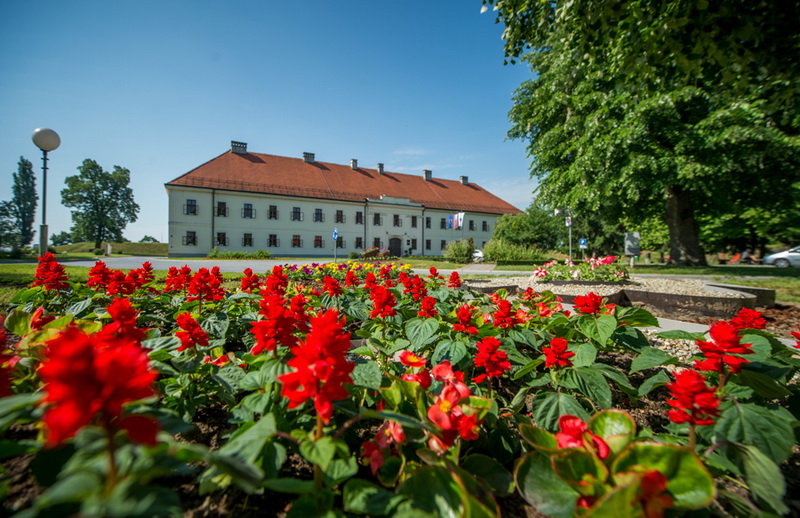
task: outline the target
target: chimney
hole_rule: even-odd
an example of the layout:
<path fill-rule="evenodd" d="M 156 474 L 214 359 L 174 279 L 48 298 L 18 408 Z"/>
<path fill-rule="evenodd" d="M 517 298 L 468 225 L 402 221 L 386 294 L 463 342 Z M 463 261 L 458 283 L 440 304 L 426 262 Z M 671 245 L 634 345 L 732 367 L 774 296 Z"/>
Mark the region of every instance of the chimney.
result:
<path fill-rule="evenodd" d="M 304 152 L 303 155 L 303 161 L 307 163 L 311 163 L 315 162 L 315 155 L 314 153 Z"/>
<path fill-rule="evenodd" d="M 432 181 L 432 170 L 424 170 L 423 172 L 424 180 L 427 181 Z"/>
<path fill-rule="evenodd" d="M 351 169 L 356 170 L 358 170 L 358 163 L 357 159 L 351 159 L 350 162 Z"/>
<path fill-rule="evenodd" d="M 377 165 L 377 169 L 379 174 L 382 175 L 384 174 L 384 164 L 382 163 L 378 163 Z"/>
<path fill-rule="evenodd" d="M 470 184 L 469 183 L 468 176 L 460 176 L 460 178 L 461 184 L 466 185 Z"/>
<path fill-rule="evenodd" d="M 238 154 L 242 155 L 247 154 L 247 143 L 235 141 L 231 141 L 231 153 Z"/>

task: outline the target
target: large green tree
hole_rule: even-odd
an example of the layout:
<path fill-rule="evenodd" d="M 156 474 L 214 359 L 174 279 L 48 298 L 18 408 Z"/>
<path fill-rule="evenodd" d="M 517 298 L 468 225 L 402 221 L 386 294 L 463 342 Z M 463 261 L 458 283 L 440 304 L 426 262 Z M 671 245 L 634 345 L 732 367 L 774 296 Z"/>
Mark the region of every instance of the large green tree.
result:
<path fill-rule="evenodd" d="M 0 204 L 0 247 L 7 248 L 5 247 L 17 248 L 19 241 L 19 236 L 17 232 L 11 204 L 9 201 L 2 201 Z"/>
<path fill-rule="evenodd" d="M 592 2 L 577 0 L 567 3 L 503 0 L 495 2 L 501 20 L 506 23 L 507 53 L 513 58 L 530 49 L 521 59 L 530 65 L 536 78 L 523 84 L 515 95 L 510 136 L 530 140 L 529 152 L 534 161 L 532 174 L 540 179 L 540 197 L 550 204 L 570 206 L 582 213 L 595 212 L 599 219 L 625 221 L 630 224 L 656 217 L 664 218 L 669 228 L 671 261 L 695 265 L 705 262 L 700 243 L 700 218 L 734 213 L 743 214 L 754 207 L 774 214 L 796 205 L 800 156 L 794 101 L 796 84 L 784 83 L 785 71 L 765 67 L 766 78 L 744 74 L 735 81 L 728 81 L 728 70 L 721 65 L 722 59 L 685 64 L 680 54 L 654 57 L 653 67 L 639 64 L 631 55 L 627 40 L 643 28 L 638 21 L 639 9 L 654 10 L 644 18 L 658 21 L 669 34 L 654 39 L 673 42 L 660 49 L 669 55 L 681 34 L 690 38 L 695 24 L 682 19 L 684 2 Z M 751 61 L 752 48 L 741 56 L 729 48 L 729 66 L 743 68 Z M 754 20 L 742 20 L 742 26 L 770 25 L 772 18 L 767 16 Z M 754 12 L 748 8 L 739 13 L 725 11 L 724 19 Z M 711 45 L 704 34 L 701 45 Z M 783 104 L 774 102 L 776 98 L 788 99 Z M 766 32 L 783 30 L 770 26 Z M 673 71 L 681 63 L 681 74 Z M 721 13 L 711 18 L 719 22 Z"/>
<path fill-rule="evenodd" d="M 100 248 L 103 241 L 121 241 L 123 231 L 129 222 L 136 222 L 139 206 L 134 202 L 133 191 L 129 186 L 130 174 L 128 169 L 115 165 L 112 172 L 107 172 L 93 160 L 87 158 L 78 169 L 79 175 L 67 177 L 65 181 L 67 187 L 61 191 L 63 205 L 74 209 L 72 213 L 73 225 L 72 232 L 74 238 L 81 237 L 94 242 L 96 248 Z"/>
<path fill-rule="evenodd" d="M 34 221 L 38 200 L 35 177 L 31 162 L 20 156 L 17 172 L 13 174 L 11 209 L 14 220 L 15 230 L 18 236 L 18 246 L 27 246 L 32 242 L 34 235 Z"/>

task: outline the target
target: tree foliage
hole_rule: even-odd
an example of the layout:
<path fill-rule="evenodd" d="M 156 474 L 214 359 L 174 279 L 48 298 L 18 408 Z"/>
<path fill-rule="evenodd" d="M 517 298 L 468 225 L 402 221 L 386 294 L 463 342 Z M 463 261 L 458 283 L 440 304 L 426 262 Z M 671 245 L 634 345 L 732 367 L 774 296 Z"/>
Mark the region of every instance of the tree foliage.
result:
<path fill-rule="evenodd" d="M 72 237 L 76 242 L 84 240 L 93 241 L 96 248 L 100 248 L 102 241 L 117 242 L 123 240 L 122 233 L 128 223 L 136 221 L 139 207 L 134 200 L 132 189 L 129 187 L 130 173 L 128 169 L 115 165 L 112 172 L 107 172 L 93 160 L 87 158 L 78 169 L 79 175 L 67 177 L 65 181 L 67 187 L 61 191 L 63 205 L 74 209 L 72 213 L 73 224 Z"/>
<path fill-rule="evenodd" d="M 11 209 L 14 221 L 15 231 L 18 237 L 17 246 L 21 247 L 29 245 L 32 241 L 34 236 L 34 221 L 38 200 L 35 177 L 31 162 L 20 156 L 17 172 L 13 174 Z"/>
<path fill-rule="evenodd" d="M 0 247 L 7 248 L 7 247 L 16 248 L 19 242 L 19 236 L 16 229 L 11 202 L 7 201 L 2 201 L 0 204 Z"/>
<path fill-rule="evenodd" d="M 740 56 L 729 47 L 725 56 L 688 63 L 677 45 L 681 34 L 692 35 L 694 22 L 681 19 L 690 7 L 679 0 L 656 2 L 585 2 L 552 3 L 521 0 L 495 1 L 499 19 L 506 24 L 507 52 L 513 58 L 530 49 L 523 57 L 537 77 L 524 83 L 515 94 L 510 136 L 528 140 L 534 175 L 540 179 L 539 196 L 550 205 L 571 206 L 577 213 L 592 214 L 601 222 L 623 221 L 627 226 L 656 217 L 667 222 L 673 261 L 697 265 L 705 261 L 700 244 L 700 222 L 735 212 L 750 232 L 757 228 L 756 215 L 765 212 L 777 215 L 800 202 L 796 186 L 800 169 L 800 141 L 792 102 L 776 103 L 778 96 L 796 97 L 795 86 L 782 83 L 786 69 L 758 80 L 743 73 L 738 81 L 727 82 L 729 69 L 721 65 L 745 70 L 751 61 L 750 49 Z M 636 62 L 643 54 L 648 56 L 654 41 L 664 45 L 651 65 Z M 727 35 L 718 41 L 706 33 L 699 41 L 698 46 L 731 45 Z M 741 20 L 741 27 L 768 25 L 773 21 L 767 14 L 756 20 Z M 641 19 L 657 20 L 662 26 L 643 27 L 638 20 L 639 10 L 654 11 Z M 630 37 L 649 30 L 643 42 L 629 43 Z M 715 21 L 722 23 L 718 6 L 713 7 Z M 738 13 L 726 13 L 726 17 L 744 16 L 750 9 Z M 781 29 L 769 25 L 768 32 Z"/>
<path fill-rule="evenodd" d="M 532 246 L 547 250 L 554 249 L 565 239 L 566 231 L 562 219 L 553 215 L 553 211 L 533 202 L 526 211 L 514 215 L 508 214 L 502 216 L 498 220 L 492 237 L 512 244 L 524 246 Z"/>
<path fill-rule="evenodd" d="M 138 242 L 143 243 L 159 243 L 158 239 L 154 237 L 149 235 L 146 235 Z"/>
<path fill-rule="evenodd" d="M 51 243 L 53 246 L 57 246 L 71 244 L 73 242 L 71 234 L 65 231 L 63 231 L 58 234 L 53 234 L 51 237 Z"/>

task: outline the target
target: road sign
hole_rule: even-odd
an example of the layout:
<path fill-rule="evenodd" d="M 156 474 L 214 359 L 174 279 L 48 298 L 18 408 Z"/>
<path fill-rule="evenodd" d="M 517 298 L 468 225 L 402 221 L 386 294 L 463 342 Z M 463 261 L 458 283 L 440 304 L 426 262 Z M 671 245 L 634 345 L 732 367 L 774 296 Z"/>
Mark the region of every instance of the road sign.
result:
<path fill-rule="evenodd" d="M 588 246 L 587 241 L 589 241 L 585 238 L 583 238 L 579 240 L 579 248 L 582 249 L 586 249 Z"/>
<path fill-rule="evenodd" d="M 338 237 L 338 228 L 334 228 L 333 231 L 332 236 L 333 240 L 336 240 Z"/>
<path fill-rule="evenodd" d="M 572 218 L 570 217 L 566 217 L 565 220 L 565 224 L 567 227 L 571 227 L 572 225 Z"/>

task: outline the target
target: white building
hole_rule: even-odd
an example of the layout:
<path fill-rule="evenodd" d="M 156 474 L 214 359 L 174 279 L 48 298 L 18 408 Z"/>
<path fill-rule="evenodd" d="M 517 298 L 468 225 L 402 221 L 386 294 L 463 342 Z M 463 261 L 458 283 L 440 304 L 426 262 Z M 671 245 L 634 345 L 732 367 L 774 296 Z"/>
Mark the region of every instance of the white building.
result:
<path fill-rule="evenodd" d="M 231 150 L 165 184 L 169 200 L 169 256 L 206 256 L 216 245 L 221 250 L 244 251 L 267 250 L 274 256 L 331 257 L 335 250 L 339 256 L 375 246 L 391 250 L 394 255 L 441 255 L 448 242 L 472 237 L 476 247 L 482 247 L 491 237 L 497 218 L 504 214 L 517 214 L 519 210 L 462 176 L 460 181 L 437 179 L 428 169 L 418 176 L 385 171 L 381 163 L 374 169 L 361 168 L 354 158 L 349 166 L 315 161 L 314 153 L 305 153 L 302 159 L 247 152 L 247 143 L 231 142 Z M 464 212 L 462 227 L 454 228 L 448 224 L 449 216 Z M 339 237 L 333 240 L 334 228 Z"/>

